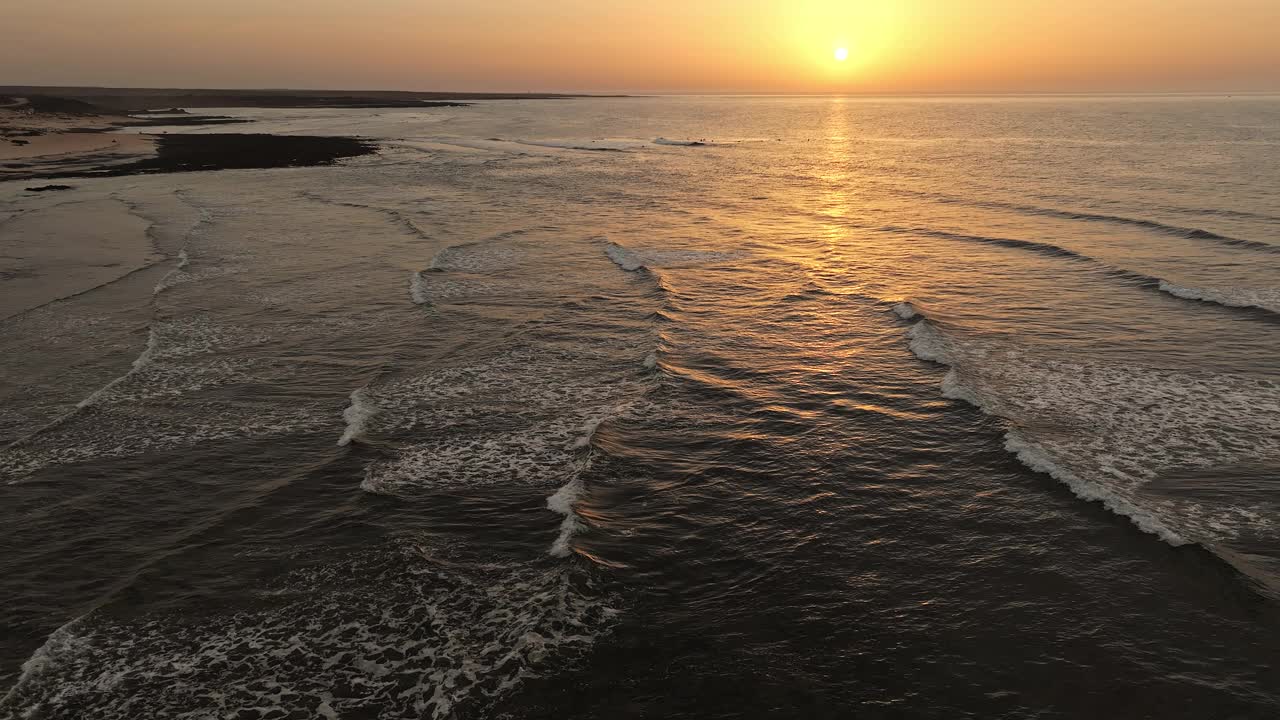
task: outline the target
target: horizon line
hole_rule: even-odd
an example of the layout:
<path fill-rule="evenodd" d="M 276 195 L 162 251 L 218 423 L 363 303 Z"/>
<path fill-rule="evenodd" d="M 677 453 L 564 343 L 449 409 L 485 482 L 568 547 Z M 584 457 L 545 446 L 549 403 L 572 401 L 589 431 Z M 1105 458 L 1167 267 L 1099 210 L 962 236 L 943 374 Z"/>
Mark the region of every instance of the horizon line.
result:
<path fill-rule="evenodd" d="M 521 96 L 550 96 L 607 98 L 669 96 L 810 97 L 848 96 L 879 97 L 974 97 L 1093 96 L 1263 96 L 1280 94 L 1280 87 L 1265 90 L 1251 89 L 1133 90 L 848 90 L 794 91 L 760 90 L 437 90 L 414 90 L 377 88 L 257 87 L 211 87 L 95 85 L 49 85 L 14 83 L 2 83 L 0 90 L 25 88 L 36 89 L 162 91 L 227 92 L 373 93 L 383 93 L 476 96 L 486 95 Z"/>

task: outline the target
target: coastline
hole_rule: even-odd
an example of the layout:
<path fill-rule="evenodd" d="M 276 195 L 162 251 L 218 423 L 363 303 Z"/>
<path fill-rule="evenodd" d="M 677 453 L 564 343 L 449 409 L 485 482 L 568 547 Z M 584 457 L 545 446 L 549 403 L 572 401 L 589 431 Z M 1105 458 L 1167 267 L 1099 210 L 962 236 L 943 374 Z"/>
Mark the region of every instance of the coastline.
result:
<path fill-rule="evenodd" d="M 482 100 L 553 100 L 595 96 L 562 94 L 410 92 L 400 91 L 165 89 L 84 87 L 0 86 L 0 182 L 229 169 L 260 169 L 331 164 L 337 160 L 377 152 L 376 144 L 351 137 L 291 136 L 240 133 L 185 135 L 115 133 L 122 128 L 225 125 L 253 122 L 228 116 L 192 114 L 188 108 L 287 108 L 388 109 L 463 108 Z M 37 191 L 64 189 L 55 185 L 33 189 Z"/>
<path fill-rule="evenodd" d="M 549 100 L 591 97 L 623 97 L 611 95 L 528 93 L 438 92 L 268 89 L 255 90 L 233 89 L 118 88 L 102 87 L 17 86 L 0 86 L 0 96 L 51 96 L 118 112 L 132 113 L 160 108 L 182 107 L 187 108 L 248 107 L 295 108 L 403 108 L 464 107 L 475 101 L 502 100 Z"/>
<path fill-rule="evenodd" d="M 117 133 L 119 129 L 132 128 L 245 124 L 253 121 L 216 115 L 191 114 L 179 109 L 137 111 L 137 115 L 113 113 L 80 101 L 46 96 L 0 96 L 0 182 L 45 180 L 226 169 L 260 169 L 330 164 L 339 159 L 375 153 L 376 144 L 350 137 L 294 136 L 242 133 L 188 135 L 180 134 Z M 29 191 L 60 190 L 62 186 L 43 186 Z"/>

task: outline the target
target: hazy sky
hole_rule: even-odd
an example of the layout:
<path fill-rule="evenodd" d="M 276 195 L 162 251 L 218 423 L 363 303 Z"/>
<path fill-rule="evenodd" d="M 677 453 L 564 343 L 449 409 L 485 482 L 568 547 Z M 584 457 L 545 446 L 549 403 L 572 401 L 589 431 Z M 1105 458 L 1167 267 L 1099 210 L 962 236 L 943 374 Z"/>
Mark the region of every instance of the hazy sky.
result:
<path fill-rule="evenodd" d="M 39 0 L 7 3 L 0 11 L 0 84 L 452 90 L 680 92 L 926 92 L 1280 90 L 1280 0 L 790 0 Z M 837 63 L 834 52 L 847 47 L 849 59 Z"/>

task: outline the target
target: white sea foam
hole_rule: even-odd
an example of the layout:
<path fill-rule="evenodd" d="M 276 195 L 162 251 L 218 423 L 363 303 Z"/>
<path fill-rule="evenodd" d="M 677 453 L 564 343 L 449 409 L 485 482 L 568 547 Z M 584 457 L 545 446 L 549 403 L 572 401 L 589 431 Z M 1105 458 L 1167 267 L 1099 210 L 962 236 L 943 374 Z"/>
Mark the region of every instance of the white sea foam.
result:
<path fill-rule="evenodd" d="M 0 710 L 13 707 L 20 700 L 23 688 L 43 683 L 47 675 L 53 675 L 58 667 L 81 651 L 83 646 L 82 637 L 77 634 L 76 626 L 85 620 L 84 616 L 78 616 L 55 630 L 22 666 L 22 671 L 15 683 L 0 701 Z M 62 699 L 63 692 L 59 691 L 51 698 L 55 703 Z M 33 713 L 25 713 L 23 717 L 31 717 Z"/>
<path fill-rule="evenodd" d="M 910 348 L 915 355 L 924 360 L 932 362 L 943 363 L 949 363 L 946 345 L 943 341 L 939 333 L 931 323 L 921 322 L 914 325 L 907 331 L 907 335 L 910 340 Z"/>
<path fill-rule="evenodd" d="M 559 531 L 549 550 L 550 556 L 562 558 L 567 557 L 572 553 L 570 543 L 573 537 L 581 529 L 581 519 L 573 508 L 583 494 L 584 486 L 580 476 L 576 476 L 568 482 L 547 499 L 547 506 L 550 510 L 563 516 Z"/>
<path fill-rule="evenodd" d="M 164 276 L 153 290 L 153 294 L 159 294 L 180 285 L 233 275 L 243 272 L 243 267 L 236 265 L 212 265 L 203 267 L 197 270 L 181 269 L 176 268 Z M 183 263 L 182 268 L 186 268 L 189 266 Z"/>
<path fill-rule="evenodd" d="M 454 488 L 505 487 L 558 488 L 548 500 L 548 508 L 564 516 L 550 554 L 563 557 L 580 522 L 572 507 L 584 490 L 583 474 L 591 465 L 593 436 L 605 420 L 624 416 L 654 381 L 652 374 L 642 374 L 621 359 L 636 356 L 631 346 L 620 346 L 594 358 L 579 352 L 568 354 L 541 347 L 513 350 L 480 363 L 434 371 L 383 385 L 377 389 L 381 425 L 393 438 L 398 431 L 407 437 L 390 457 L 370 464 L 360 487 L 375 494 L 400 495 Z"/>
<path fill-rule="evenodd" d="M 605 253 L 617 266 L 626 271 L 631 272 L 637 271 L 644 267 L 643 260 L 635 253 L 622 246 L 615 243 L 608 243 L 605 248 Z"/>
<path fill-rule="evenodd" d="M 1224 542 L 1240 537 L 1269 537 L 1277 532 L 1273 521 L 1280 509 L 1252 498 L 1206 504 L 1145 492 L 1143 488 L 1163 475 L 1184 468 L 1214 468 L 1250 463 L 1274 463 L 1280 456 L 1280 384 L 1259 381 L 1256 377 L 1223 373 L 1195 373 L 1110 363 L 1090 358 L 1045 354 L 1002 341 L 951 335 L 924 319 L 907 330 L 911 349 L 919 358 L 951 366 L 941 385 L 945 397 L 962 400 L 1009 422 L 1005 447 L 1027 465 L 1064 483 L 1079 497 L 1097 501 L 1171 544 Z"/>
<path fill-rule="evenodd" d="M 228 350 L 242 350 L 273 339 L 267 331 L 217 323 L 202 315 L 152 323 L 146 345 L 127 372 L 81 400 L 73 411 L 0 450 L 0 476 L 11 483 L 49 466 L 76 464 L 98 459 L 118 458 L 209 442 L 279 435 L 324 425 L 325 410 L 319 404 L 283 405 L 242 400 L 203 402 L 194 410 L 201 390 L 249 380 L 267 369 L 251 357 L 224 354 Z M 192 412 L 138 411 L 138 406 L 157 400 L 172 400 L 186 397 Z"/>
<path fill-rule="evenodd" d="M 78 414 L 20 443 L 16 443 L 0 452 L 0 477 L 10 484 L 45 468 L 135 456 L 209 443 L 276 437 L 293 433 L 317 431 L 331 426 L 332 419 L 325 420 L 325 408 L 312 404 L 289 407 L 268 406 L 264 404 L 237 406 L 209 404 L 198 418 L 158 417 L 151 418 L 117 411 L 113 408 L 99 409 L 91 419 Z"/>
<path fill-rule="evenodd" d="M 350 404 L 343 412 L 343 417 L 346 422 L 346 427 L 338 442 L 338 446 L 346 446 L 354 441 L 363 439 L 369 422 L 377 413 L 377 407 L 370 397 L 367 388 L 362 387 L 353 391 L 350 396 Z"/>
<path fill-rule="evenodd" d="M 0 715 L 7 717 L 76 716 L 107 720 L 159 717 L 186 718 L 295 715 L 311 717 L 422 717 L 440 720 L 479 713 L 530 677 L 573 660 L 609 630 L 619 611 L 613 598 L 600 594 L 568 564 L 540 567 L 448 557 L 448 563 L 433 559 L 434 552 L 416 541 L 399 550 L 378 547 L 379 554 L 296 573 L 254 608 L 229 615 L 211 611 L 162 614 L 126 620 L 91 615 L 61 628 L 26 663 L 21 677 L 0 703 Z M 335 693 L 338 687 L 359 688 L 359 693 Z"/>
<path fill-rule="evenodd" d="M 1280 313 L 1280 289 L 1266 288 L 1257 288 L 1205 289 L 1188 287 L 1161 280 L 1158 285 L 1160 290 L 1176 297 L 1213 303 L 1229 307 L 1258 308 L 1273 312 Z"/>
<path fill-rule="evenodd" d="M 570 541 L 582 526 L 582 520 L 574 508 L 586 490 L 582 478 L 583 472 L 590 466 L 592 454 L 590 450 L 593 439 L 600 426 L 611 416 L 619 416 L 625 414 L 630 408 L 629 403 L 612 409 L 609 414 L 589 419 L 581 428 L 581 433 L 574 443 L 571 449 L 586 452 L 579 462 L 575 473 L 572 478 L 547 499 L 547 508 L 564 516 L 558 535 L 548 551 L 552 557 L 568 557 L 571 553 Z"/>

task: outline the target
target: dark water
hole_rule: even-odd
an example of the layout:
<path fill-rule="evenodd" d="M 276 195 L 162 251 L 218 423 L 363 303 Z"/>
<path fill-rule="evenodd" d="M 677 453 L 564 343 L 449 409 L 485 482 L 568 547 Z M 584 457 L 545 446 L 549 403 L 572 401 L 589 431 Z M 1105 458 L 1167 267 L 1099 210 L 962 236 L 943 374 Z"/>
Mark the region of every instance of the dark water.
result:
<path fill-rule="evenodd" d="M 1280 366 L 1280 101 L 1267 98 L 916 100 L 669 98 L 485 105 L 427 111 L 253 111 L 253 130 L 379 137 L 384 152 L 337 167 L 99 179 L 53 197 L 0 185 L 5 267 L 0 472 L 0 670 L 3 718 L 686 717 L 1271 718 L 1280 713 Z"/>

